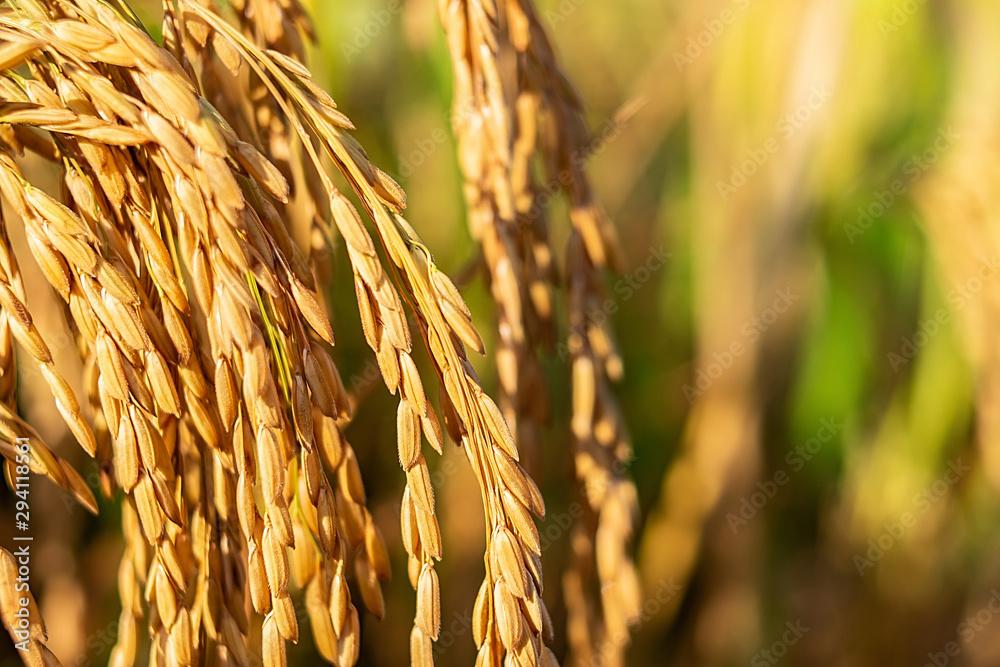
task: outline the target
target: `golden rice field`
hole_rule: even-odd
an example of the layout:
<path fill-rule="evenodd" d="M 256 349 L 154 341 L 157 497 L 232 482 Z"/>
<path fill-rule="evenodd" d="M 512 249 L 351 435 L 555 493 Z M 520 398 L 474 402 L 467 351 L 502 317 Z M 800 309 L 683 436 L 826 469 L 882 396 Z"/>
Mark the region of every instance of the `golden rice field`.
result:
<path fill-rule="evenodd" d="M 1000 4 L 975 0 L 624 0 L 613 4 L 579 0 L 3 0 L 0 13 L 0 443 L 6 487 L 0 499 L 0 665 L 141 666 L 473 665 L 477 667 L 994 666 L 1000 655 L 1000 345 L 1000 76 Z"/>

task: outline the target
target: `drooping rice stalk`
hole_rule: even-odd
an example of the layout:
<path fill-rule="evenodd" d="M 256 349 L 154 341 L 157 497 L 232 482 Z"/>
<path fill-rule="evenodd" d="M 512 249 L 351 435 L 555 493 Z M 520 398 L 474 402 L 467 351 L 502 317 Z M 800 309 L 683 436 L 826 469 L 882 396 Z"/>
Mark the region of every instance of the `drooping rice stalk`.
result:
<path fill-rule="evenodd" d="M 530 0 L 450 0 L 439 3 L 455 70 L 454 118 L 472 232 L 482 247 L 492 293 L 497 304 L 500 350 L 497 357 L 504 416 L 531 452 L 547 412 L 545 384 L 536 350 L 553 342 L 552 292 L 556 276 L 552 259 L 560 254 L 551 244 L 544 201 L 553 192 L 562 192 L 569 199 L 572 230 L 565 257 L 564 288 L 568 307 L 569 332 L 561 347 L 569 353 L 573 392 L 571 424 L 579 495 L 587 512 L 572 529 L 571 566 L 564 578 L 572 661 L 588 664 L 599 647 L 607 664 L 622 664 L 630 623 L 639 617 L 639 582 L 629 549 L 637 507 L 636 491 L 626 473 L 632 450 L 610 384 L 621 377 L 622 365 L 606 315 L 602 279 L 604 269 L 622 266 L 615 232 L 592 191 L 585 169 L 588 135 L 582 119 L 581 103 L 557 64 L 550 44 Z M 534 162 L 541 161 L 548 180 L 538 183 Z"/>
<path fill-rule="evenodd" d="M 379 616 L 384 608 L 379 581 L 390 576 L 386 548 L 368 510 L 356 454 L 340 428 L 350 417 L 350 405 L 331 352 L 335 337 L 323 302 L 320 264 L 337 229 L 348 251 L 364 333 L 391 393 L 399 392 L 398 457 L 408 479 L 400 519 L 418 604 L 410 645 L 414 664 L 429 664 L 440 625 L 439 586 L 433 563 L 443 555 L 422 436 L 440 452 L 442 431 L 413 358 L 409 312 L 430 355 L 450 436 L 466 451 L 480 485 L 488 529 L 487 575 L 477 600 L 474 628 L 483 665 L 498 665 L 505 651 L 522 664 L 556 664 L 541 638 L 552 633 L 542 599 L 540 546 L 532 515 L 545 515 L 541 493 L 519 465 L 517 448 L 498 407 L 483 393 L 465 356 L 465 346 L 483 348 L 460 294 L 403 217 L 404 195 L 346 132 L 354 128 L 301 62 L 304 20 L 297 4 L 235 3 L 226 11 L 185 0 L 164 6 L 164 47 L 155 43 L 122 3 L 19 1 L 0 8 L 0 140 L 0 189 L 27 229 L 33 257 L 68 308 L 87 367 L 87 389 L 99 415 L 91 430 L 67 384 L 50 366 L 50 354 L 32 322 L 9 247 L 0 299 L 9 331 L 39 363 L 67 423 L 85 450 L 101 462 L 106 481 L 124 490 L 123 526 L 127 547 L 118 575 L 123 611 L 111 664 L 131 665 L 144 646 L 139 625 L 148 624 L 150 664 L 247 664 L 257 642 L 265 665 L 285 665 L 285 642 L 300 636 L 289 588 L 303 587 L 313 635 L 322 657 L 343 666 L 357 662 L 360 620 L 346 581 L 352 572 L 366 607 Z M 85 484 L 32 434 L 32 466 L 95 507 Z M 17 161 L 28 150 L 60 167 L 65 186 L 60 193 L 44 193 L 26 181 Z M 332 162 L 371 221 L 369 227 L 326 170 Z M 4 411 L 4 442 L 27 430 L 13 412 Z M 299 195 L 308 202 L 304 211 L 290 204 Z M 34 649 L 44 651 L 39 631 Z"/>

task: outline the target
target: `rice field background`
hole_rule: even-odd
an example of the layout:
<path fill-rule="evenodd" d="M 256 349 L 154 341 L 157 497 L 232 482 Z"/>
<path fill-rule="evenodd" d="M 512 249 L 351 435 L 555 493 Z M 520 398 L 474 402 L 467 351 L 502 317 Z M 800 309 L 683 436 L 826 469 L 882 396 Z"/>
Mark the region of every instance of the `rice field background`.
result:
<path fill-rule="evenodd" d="M 1000 214 L 1000 4 L 986 0 L 618 0 L 539 0 L 538 7 L 566 72 L 581 95 L 594 139 L 580 156 L 620 236 L 625 264 L 606 280 L 607 301 L 589 317 L 613 322 L 625 371 L 614 389 L 634 446 L 628 472 L 636 484 L 640 509 L 633 544 L 643 597 L 622 664 L 640 666 L 828 665 L 983 666 L 1000 664 Z M 428 0 L 314 0 L 311 4 L 319 41 L 310 61 L 318 80 L 357 126 L 356 137 L 372 159 L 407 191 L 407 218 L 464 295 L 489 352 L 471 361 L 489 394 L 497 390 L 495 315 L 468 228 L 452 121 L 452 67 L 435 3 Z M 99 498 L 96 518 L 47 481 L 34 483 L 32 588 L 49 631 L 48 647 L 67 666 L 105 665 L 118 633 L 117 564 L 123 550 L 120 508 L 100 495 L 96 466 L 79 451 L 37 373 L 21 370 L 19 408 L 56 452 L 74 462 Z M 415 604 L 399 532 L 400 492 L 406 480 L 396 459 L 395 408 L 361 332 L 349 265 L 336 263 L 328 300 L 337 337 L 337 361 L 347 389 L 361 399 L 346 433 L 357 453 L 372 515 L 392 556 L 393 579 L 384 586 L 386 618 L 363 612 L 360 665 L 406 665 Z M 449 441 L 442 457 L 430 462 L 445 555 L 441 564 L 441 632 L 433 653 L 437 666 L 475 664 L 471 610 L 482 576 L 485 539 L 476 483 L 464 454 Z M 570 441 L 571 382 L 566 350 L 556 346 L 543 362 L 552 414 L 533 475 L 545 494 L 546 518 L 539 526 L 556 657 L 567 655 L 567 615 L 562 578 L 572 546 L 569 529 L 577 515 Z M 80 377 L 80 361 L 39 269 L 23 266 L 35 321 L 56 350 L 57 364 Z M 12 545 L 16 496 L 0 493 L 0 544 Z M 321 664 L 308 632 L 288 653 L 289 665 Z M 596 643 L 590 655 L 562 664 L 605 667 L 619 647 Z M 555 246 L 566 242 L 565 203 L 553 195 Z M 152 33 L 159 6 L 133 4 Z M 11 643 L 4 639 L 2 665 L 21 664 Z"/>

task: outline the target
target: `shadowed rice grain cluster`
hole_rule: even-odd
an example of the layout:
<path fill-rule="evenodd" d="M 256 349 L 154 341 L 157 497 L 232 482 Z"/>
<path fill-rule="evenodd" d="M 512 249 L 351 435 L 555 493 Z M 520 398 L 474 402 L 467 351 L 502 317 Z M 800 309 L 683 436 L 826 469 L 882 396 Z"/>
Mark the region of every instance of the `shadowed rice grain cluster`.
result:
<path fill-rule="evenodd" d="M 615 646 L 606 664 L 623 664 L 629 624 L 639 618 L 639 584 L 629 545 L 638 508 L 635 487 L 624 473 L 632 453 L 610 382 L 621 377 L 622 365 L 608 324 L 587 315 L 599 311 L 604 299 L 602 271 L 622 265 L 615 231 L 595 198 L 579 156 L 589 141 L 578 97 L 556 63 L 552 48 L 530 0 L 442 0 L 439 7 L 454 65 L 456 97 L 453 115 L 472 233 L 480 243 L 488 281 L 497 307 L 499 342 L 497 357 L 503 414 L 522 447 L 536 462 L 542 425 L 548 418 L 547 390 L 538 355 L 542 349 L 552 350 L 555 334 L 552 292 L 562 288 L 568 308 L 569 332 L 565 344 L 571 364 L 573 398 L 571 422 L 579 497 L 587 511 L 571 529 L 571 563 L 563 579 L 572 662 L 590 664 L 598 647 Z M 534 176 L 541 171 L 569 200 L 571 227 L 562 281 L 557 278 L 554 260 L 560 253 L 552 244 L 543 199 L 551 190 Z M 502 586 L 504 579 L 493 570 L 487 580 Z M 530 547 L 520 542 L 515 549 L 528 554 Z"/>

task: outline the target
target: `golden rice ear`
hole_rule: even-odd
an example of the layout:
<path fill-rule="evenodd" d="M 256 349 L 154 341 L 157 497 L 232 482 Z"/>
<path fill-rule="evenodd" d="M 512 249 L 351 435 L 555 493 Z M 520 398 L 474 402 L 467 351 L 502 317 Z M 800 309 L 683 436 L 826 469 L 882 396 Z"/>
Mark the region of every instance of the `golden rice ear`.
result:
<path fill-rule="evenodd" d="M 481 407 L 496 448 L 498 467 L 506 486 L 500 494 L 506 522 L 494 525 L 501 553 L 508 553 L 506 526 L 513 528 L 527 552 L 539 554 L 539 539 L 531 514 L 545 516 L 539 488 L 516 465 L 527 447 L 536 446 L 546 414 L 542 399 L 548 393 L 536 350 L 548 349 L 555 338 L 552 306 L 555 291 L 564 285 L 570 331 L 564 348 L 569 350 L 572 373 L 572 433 L 577 455 L 576 480 L 581 490 L 603 483 L 632 486 L 624 473 L 625 431 L 609 384 L 621 377 L 621 361 L 613 347 L 609 323 L 590 318 L 590 308 L 603 300 L 601 270 L 622 266 L 614 228 L 596 199 L 581 160 L 573 159 L 587 138 L 580 136 L 583 106 L 559 67 L 533 3 L 524 2 L 442 3 L 440 12 L 455 70 L 454 122 L 471 232 L 480 244 L 499 323 L 496 359 L 501 391 L 497 405 L 484 396 Z M 560 193 L 569 201 L 571 233 L 566 252 L 566 280 L 557 286 L 553 259 L 561 253 L 549 241 L 547 213 L 539 192 Z M 629 544 L 632 519 L 617 527 L 608 519 L 614 500 L 587 497 L 591 511 L 601 518 L 602 549 L 615 555 L 615 561 L 630 565 Z M 432 275 L 447 319 L 462 341 L 476 350 L 479 336 L 464 328 L 467 313 L 452 283 L 440 275 Z M 622 626 L 633 614 L 588 595 L 587 606 L 573 609 L 580 617 Z M 574 633 L 570 650 L 582 658 L 606 647 L 614 653 L 607 661 L 621 662 L 625 644 L 605 647 L 587 645 L 588 637 L 604 637 L 605 630 Z M 442 394 L 442 408 L 450 434 L 457 441 L 470 435 L 459 429 L 458 401 L 450 388 Z M 597 555 L 592 548 L 575 553 L 571 568 L 582 573 L 594 571 Z M 600 589 L 623 586 L 626 568 L 599 573 Z M 509 658 L 516 653 L 510 643 L 519 624 L 500 619 Z M 531 591 L 510 575 L 503 590 L 527 596 Z M 492 642 L 486 641 L 477 660 L 492 660 Z M 538 163 L 550 169 L 548 183 L 538 181 Z M 587 448 L 597 445 L 607 453 L 596 458 Z M 537 460 L 537 453 L 528 449 L 527 461 Z M 596 523 L 590 521 L 585 530 L 594 531 Z M 527 624 L 537 635 L 538 623 Z"/>
<path fill-rule="evenodd" d="M 203 3 L 182 0 L 164 15 L 164 48 L 153 41 L 122 2 L 33 0 L 24 4 L 23 39 L 0 46 L 5 72 L 30 60 L 29 77 L 0 77 L 5 104 L 0 114 L 11 138 L 10 153 L 31 150 L 65 170 L 66 201 L 27 183 L 6 146 L 0 147 L 0 188 L 24 219 L 33 255 L 69 308 L 78 349 L 87 356 L 89 404 L 100 412 L 92 427 L 31 318 L 15 257 L 0 232 L 1 368 L 13 368 L 14 338 L 34 357 L 68 427 L 88 454 L 98 454 L 124 490 L 122 518 L 126 549 L 118 571 L 122 611 L 113 662 L 130 665 L 136 658 L 140 622 L 147 622 L 152 659 L 188 664 L 207 658 L 206 636 L 219 663 L 247 664 L 254 653 L 267 665 L 287 665 L 286 643 L 300 637 L 292 597 L 297 584 L 305 587 L 310 620 L 321 654 L 343 666 L 358 662 L 361 627 L 345 573 L 352 571 L 365 606 L 379 617 L 386 611 L 380 583 L 391 574 L 383 535 L 368 507 L 358 453 L 343 434 L 353 409 L 335 360 L 334 329 L 327 311 L 313 239 L 342 237 L 354 281 L 363 334 L 389 391 L 398 394 L 396 448 L 406 482 L 400 519 L 417 609 L 410 638 L 413 663 L 430 666 L 441 627 L 440 582 L 434 567 L 443 543 L 421 433 L 440 454 L 443 437 L 426 382 L 438 380 L 446 428 L 470 459 L 485 501 L 488 579 L 477 603 L 477 638 L 492 666 L 502 645 L 512 661 L 537 664 L 542 622 L 538 536 L 530 513 L 543 514 L 542 497 L 519 463 L 517 412 L 508 399 L 533 375 L 508 371 L 499 405 L 484 395 L 465 349 L 485 353 L 485 345 L 454 282 L 438 270 L 415 230 L 399 216 L 406 194 L 345 130 L 354 128 L 303 63 L 308 23 L 296 2 L 233 3 L 226 15 Z M 517 372 L 532 345 L 523 316 L 535 301 L 517 280 L 523 267 L 541 266 L 543 251 L 529 243 L 531 257 L 520 255 L 519 230 L 509 226 L 480 233 L 507 328 L 501 346 Z M 492 55 L 482 62 L 499 154 L 491 206 L 507 224 L 517 222 L 529 184 L 506 174 L 524 168 L 526 155 L 514 151 L 499 69 Z M 66 487 L 89 508 L 95 503 L 79 476 L 41 444 L 32 444 L 31 469 Z M 430 371 L 422 376 L 412 356 L 415 347 L 427 348 Z M 334 187 L 331 166 L 345 179 L 354 202 Z M 493 26 L 502 7 L 476 5 Z M 22 427 L 11 410 L 0 421 L 12 433 Z M 527 44 L 523 19 L 517 26 L 519 45 Z M 411 320 L 425 345 L 413 345 Z M 0 403 L 15 406 L 12 388 Z M 47 656 L 40 631 L 36 654 Z M 516 108 L 531 111 L 530 98 Z"/>

